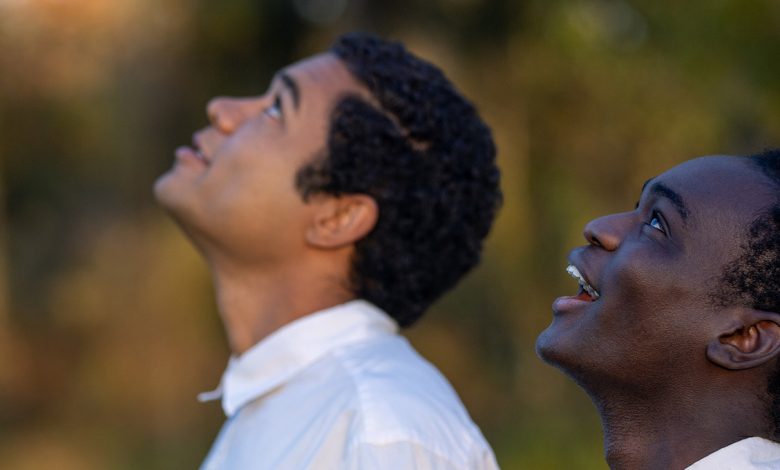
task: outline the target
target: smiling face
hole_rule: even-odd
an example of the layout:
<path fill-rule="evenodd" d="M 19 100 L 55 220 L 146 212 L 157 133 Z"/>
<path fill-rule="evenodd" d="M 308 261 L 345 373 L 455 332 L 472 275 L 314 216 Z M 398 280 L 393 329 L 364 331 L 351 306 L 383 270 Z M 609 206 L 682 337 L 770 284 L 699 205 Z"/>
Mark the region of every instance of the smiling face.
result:
<path fill-rule="evenodd" d="M 707 345 L 723 331 L 718 319 L 728 314 L 729 305 L 717 306 L 712 302 L 725 266 L 739 254 L 751 222 L 775 200 L 770 180 L 743 159 L 732 157 L 705 157 L 686 162 L 647 182 L 635 210 L 599 218 L 587 224 L 584 234 L 589 244 L 571 252 L 569 260 L 585 282 L 599 293 L 596 300 L 581 288 L 579 295 L 557 299 L 553 305 L 554 315 L 552 323 L 537 339 L 537 351 L 543 359 L 563 369 L 588 390 L 618 387 L 655 391 L 681 377 L 712 366 L 704 355 Z"/>
<path fill-rule="evenodd" d="M 298 170 L 324 152 L 330 121 L 331 112 L 340 98 L 348 94 L 367 95 L 336 55 L 325 53 L 292 65 L 277 74 L 266 95 L 250 98 L 216 98 L 209 103 L 208 110 L 211 126 L 196 133 L 193 138 L 194 146 L 177 148 L 175 164 L 171 170 L 159 178 L 155 186 L 155 194 L 159 202 L 174 217 L 193 240 L 206 254 L 221 253 L 248 262 L 287 259 L 305 246 L 303 234 L 310 218 L 310 206 L 303 201 L 295 186 L 295 176 Z"/>

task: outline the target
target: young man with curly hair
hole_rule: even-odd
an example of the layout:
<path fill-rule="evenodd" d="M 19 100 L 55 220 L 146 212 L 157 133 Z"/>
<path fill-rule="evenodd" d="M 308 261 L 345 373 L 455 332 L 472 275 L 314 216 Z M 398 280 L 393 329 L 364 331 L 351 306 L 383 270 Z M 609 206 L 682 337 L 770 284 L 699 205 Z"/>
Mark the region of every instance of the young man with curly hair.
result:
<path fill-rule="evenodd" d="M 612 469 L 719 470 L 780 469 L 780 151 L 770 151 L 747 157 L 707 157 L 690 160 L 648 181 L 634 210 L 599 218 L 586 225 L 584 232 L 588 245 L 571 251 L 568 270 L 580 283 L 579 294 L 555 300 L 553 322 L 538 338 L 537 349 L 542 358 L 569 374 L 591 396 L 602 418 L 607 461 Z"/>
<path fill-rule="evenodd" d="M 341 37 L 328 51 L 279 70 L 266 94 L 250 98 L 215 98 L 206 107 L 211 125 L 195 134 L 192 147 L 177 148 L 175 166 L 155 183 L 155 196 L 205 257 L 213 276 L 218 305 L 233 354 L 214 397 L 220 397 L 228 419 L 203 465 L 207 469 L 372 469 L 496 469 L 493 453 L 445 378 L 415 352 L 397 330 L 415 322 L 431 304 L 479 262 L 481 248 L 501 200 L 492 133 L 474 110 L 437 68 L 407 52 L 403 46 L 367 35 L 352 34 Z"/>

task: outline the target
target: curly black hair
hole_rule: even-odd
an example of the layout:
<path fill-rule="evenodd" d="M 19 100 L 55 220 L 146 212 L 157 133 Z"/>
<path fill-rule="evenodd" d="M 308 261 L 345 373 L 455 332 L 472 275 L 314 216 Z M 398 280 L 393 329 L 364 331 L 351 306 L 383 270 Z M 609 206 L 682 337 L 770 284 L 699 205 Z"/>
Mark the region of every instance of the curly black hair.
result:
<path fill-rule="evenodd" d="M 350 286 L 356 296 L 372 302 L 390 314 L 403 328 L 415 322 L 429 306 L 479 262 L 482 247 L 502 200 L 499 171 L 495 162 L 496 152 L 490 129 L 480 118 L 474 106 L 458 92 L 437 67 L 412 55 L 399 43 L 385 41 L 369 34 L 351 33 L 338 38 L 331 50 L 372 94 L 375 104 L 354 96 L 343 97 L 332 112 L 325 154 L 299 170 L 295 184 L 305 200 L 312 194 L 367 194 L 374 198 L 379 208 L 378 220 L 373 230 L 356 244 L 351 270 Z"/>
<path fill-rule="evenodd" d="M 771 149 L 746 157 L 748 163 L 769 178 L 779 192 L 776 201 L 768 201 L 768 208 L 762 211 L 749 226 L 746 239 L 742 246 L 742 250 L 737 259 L 727 265 L 720 280 L 720 292 L 716 300 L 719 304 L 732 303 L 735 298 L 742 304 L 761 310 L 780 313 L 780 149 Z M 768 390 L 771 400 L 771 417 L 775 430 L 775 439 L 780 440 L 780 362 L 768 382 Z"/>

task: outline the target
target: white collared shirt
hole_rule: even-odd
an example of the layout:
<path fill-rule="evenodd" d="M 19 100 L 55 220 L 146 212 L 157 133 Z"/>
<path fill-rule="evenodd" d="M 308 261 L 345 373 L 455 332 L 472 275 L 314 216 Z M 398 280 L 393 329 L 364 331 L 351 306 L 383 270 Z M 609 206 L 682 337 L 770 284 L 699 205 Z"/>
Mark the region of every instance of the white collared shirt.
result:
<path fill-rule="evenodd" d="M 690 466 L 685 470 L 780 470 L 780 444 L 760 437 L 751 437 L 740 441 L 718 450 Z"/>
<path fill-rule="evenodd" d="M 205 470 L 222 469 L 394 469 L 498 469 L 493 453 L 450 385 L 437 369 L 420 356 L 398 332 L 397 324 L 385 313 L 366 301 L 357 300 L 303 317 L 281 328 L 238 357 L 231 359 L 217 391 L 200 395 L 202 400 L 221 398 L 224 411 L 228 418 L 201 468 Z"/>

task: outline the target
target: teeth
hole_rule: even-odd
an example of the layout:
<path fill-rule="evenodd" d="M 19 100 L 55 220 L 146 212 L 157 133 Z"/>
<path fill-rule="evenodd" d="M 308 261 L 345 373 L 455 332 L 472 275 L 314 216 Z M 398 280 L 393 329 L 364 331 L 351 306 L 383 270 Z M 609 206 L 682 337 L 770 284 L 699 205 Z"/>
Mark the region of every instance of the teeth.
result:
<path fill-rule="evenodd" d="M 569 274 L 577 280 L 582 288 L 596 301 L 600 296 L 600 295 L 585 279 L 576 267 L 570 264 L 566 269 L 567 273 Z"/>

